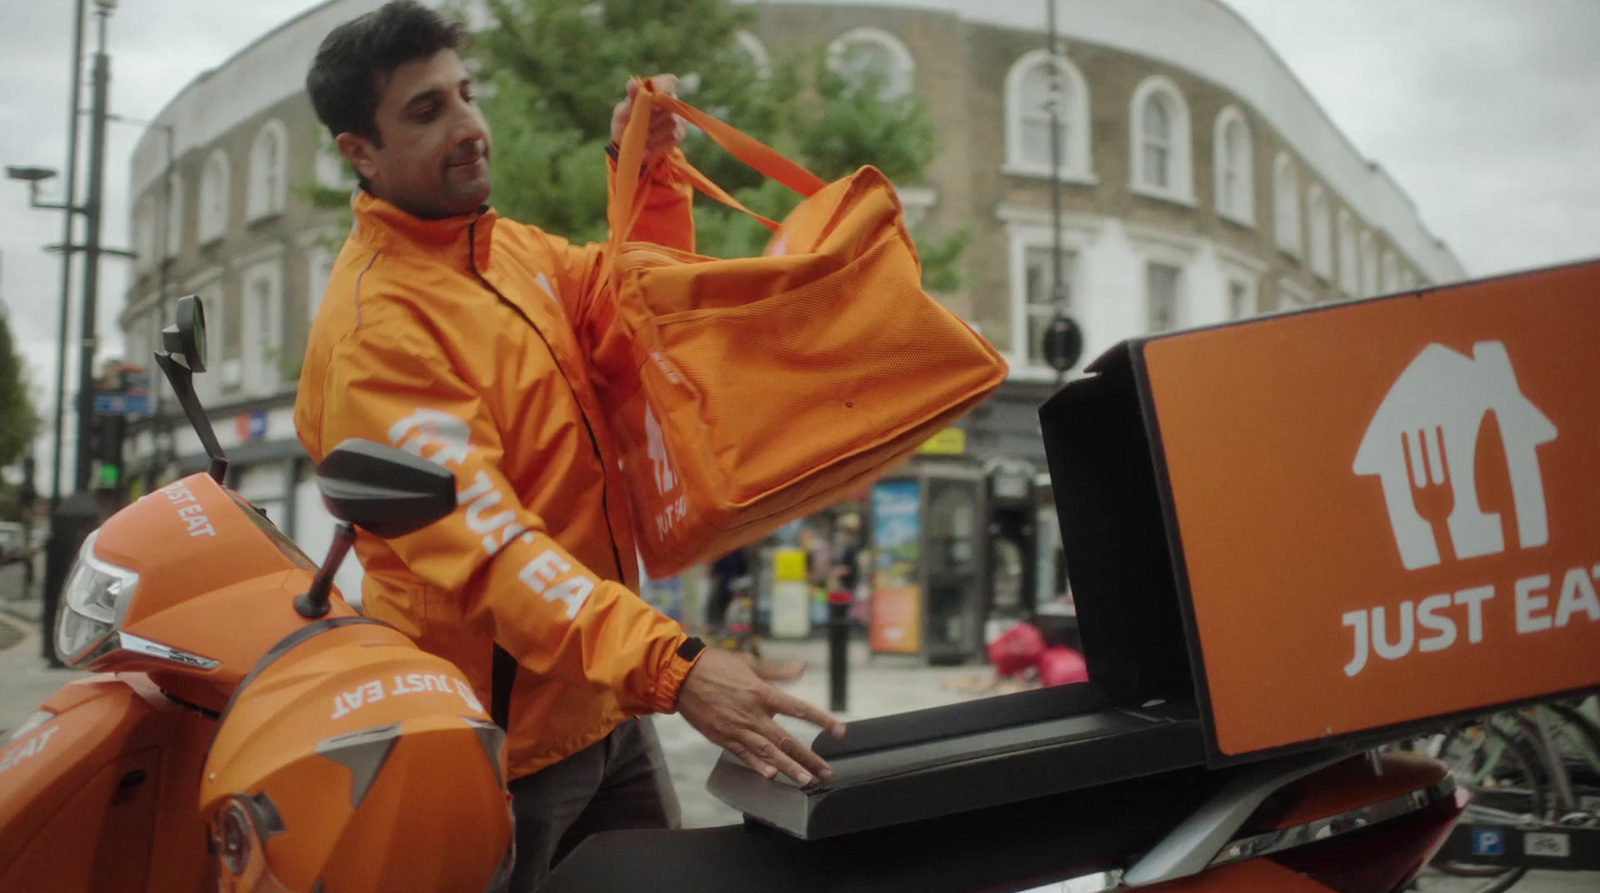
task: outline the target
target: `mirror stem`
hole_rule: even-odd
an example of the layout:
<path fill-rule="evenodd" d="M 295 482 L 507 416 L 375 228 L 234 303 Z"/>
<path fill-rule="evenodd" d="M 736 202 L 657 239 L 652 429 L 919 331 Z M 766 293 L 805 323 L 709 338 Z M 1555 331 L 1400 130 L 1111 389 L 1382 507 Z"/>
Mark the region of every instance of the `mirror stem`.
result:
<path fill-rule="evenodd" d="M 356 534 L 354 526 L 348 522 L 340 521 L 336 523 L 334 538 L 326 558 L 312 583 L 309 591 L 296 597 L 294 602 L 297 613 L 308 619 L 318 619 L 326 616 L 330 609 L 330 595 L 335 574 L 355 542 Z"/>
<path fill-rule="evenodd" d="M 224 453 L 218 442 L 213 428 L 200 403 L 192 385 L 193 373 L 168 355 L 157 353 L 154 357 L 168 380 L 193 428 L 210 458 L 209 474 L 219 484 L 224 483 L 228 463 Z"/>

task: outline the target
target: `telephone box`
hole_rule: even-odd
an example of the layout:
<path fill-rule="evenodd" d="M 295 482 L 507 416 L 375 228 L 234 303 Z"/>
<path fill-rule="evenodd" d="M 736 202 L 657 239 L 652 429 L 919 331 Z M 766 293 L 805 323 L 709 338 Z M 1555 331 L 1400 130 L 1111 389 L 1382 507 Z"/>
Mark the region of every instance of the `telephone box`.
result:
<path fill-rule="evenodd" d="M 900 474 L 874 484 L 870 500 L 873 561 L 869 613 L 869 643 L 874 654 L 919 654 L 931 663 L 959 663 L 980 650 L 982 639 L 982 585 L 985 575 L 985 476 L 982 468 L 971 462 L 952 458 L 922 457 Z"/>

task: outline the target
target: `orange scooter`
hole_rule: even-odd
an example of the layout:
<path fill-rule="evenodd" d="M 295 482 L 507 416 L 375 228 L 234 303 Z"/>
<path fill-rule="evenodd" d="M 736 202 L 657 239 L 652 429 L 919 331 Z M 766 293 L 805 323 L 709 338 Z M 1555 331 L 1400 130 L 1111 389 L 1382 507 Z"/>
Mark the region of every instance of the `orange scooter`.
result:
<path fill-rule="evenodd" d="M 13 731 L 0 752 L 0 893 L 186 893 L 190 891 L 487 891 L 501 886 L 511 863 L 512 819 L 504 792 L 501 734 L 454 665 L 420 651 L 402 633 L 352 611 L 332 589 L 332 576 L 354 541 L 356 525 L 387 537 L 411 532 L 448 514 L 457 504 L 452 476 L 431 463 L 374 443 L 353 440 L 332 452 L 319 467 L 319 487 L 339 523 L 334 545 L 320 569 L 255 509 L 222 485 L 227 463 L 192 388 L 192 374 L 204 371 L 204 314 L 197 297 L 185 297 L 156 358 L 212 458 L 210 469 L 163 487 L 117 513 L 86 539 L 66 583 L 54 635 L 57 655 L 69 665 L 97 672 L 67 684 Z"/>
<path fill-rule="evenodd" d="M 197 299 L 184 298 L 157 358 L 213 460 L 211 469 L 156 491 L 114 516 L 86 541 L 65 588 L 54 644 L 63 662 L 100 673 L 65 685 L 0 746 L 0 892 L 105 893 L 208 890 L 313 893 L 498 890 L 511 866 L 512 821 L 503 784 L 502 736 L 455 667 L 420 651 L 402 633 L 357 614 L 332 592 L 331 578 L 361 527 L 379 536 L 401 536 L 447 515 L 457 502 L 452 476 L 426 461 L 377 444 L 352 440 L 332 452 L 317 470 L 325 502 L 341 524 L 320 570 L 247 503 L 220 485 L 227 464 L 191 388 L 192 375 L 204 369 L 204 319 Z M 746 813 L 743 827 L 603 833 L 579 846 L 551 875 L 543 891 L 983 891 L 1147 889 L 1167 893 L 1393 893 L 1410 879 L 1446 838 L 1465 805 L 1441 762 L 1335 748 L 1224 768 L 1209 768 L 1195 703 L 1121 700 L 1091 682 L 853 723 L 845 739 L 814 744 L 835 768 L 832 780 L 803 789 L 763 778 L 726 757 L 708 781 L 713 793 Z"/>

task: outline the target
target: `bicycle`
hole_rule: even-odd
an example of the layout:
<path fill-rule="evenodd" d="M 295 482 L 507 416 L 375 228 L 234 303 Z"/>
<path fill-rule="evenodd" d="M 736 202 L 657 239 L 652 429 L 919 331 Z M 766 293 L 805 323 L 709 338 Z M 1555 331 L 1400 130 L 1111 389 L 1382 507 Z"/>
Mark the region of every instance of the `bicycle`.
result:
<path fill-rule="evenodd" d="M 1498 714 L 1409 742 L 1404 747 L 1447 761 L 1458 784 L 1473 795 L 1462 822 L 1528 828 L 1555 825 L 1570 827 L 1600 827 L 1600 725 L 1577 704 L 1554 703 Z M 1471 893 L 1500 893 L 1518 884 L 1529 869 L 1519 866 L 1490 865 L 1441 859 L 1435 860 L 1413 885 L 1420 892 L 1445 886 L 1442 876 L 1449 876 L 1448 889 L 1462 891 L 1461 878 L 1483 881 Z"/>

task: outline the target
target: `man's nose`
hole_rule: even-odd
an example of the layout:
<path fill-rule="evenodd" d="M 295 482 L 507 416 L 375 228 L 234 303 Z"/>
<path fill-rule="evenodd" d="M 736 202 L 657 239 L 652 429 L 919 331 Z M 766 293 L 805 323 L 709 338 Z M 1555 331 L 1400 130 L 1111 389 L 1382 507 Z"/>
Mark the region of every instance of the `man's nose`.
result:
<path fill-rule="evenodd" d="M 468 142 L 487 142 L 488 131 L 486 122 L 477 107 L 463 101 L 458 107 L 452 123 L 452 138 L 458 144 Z"/>

